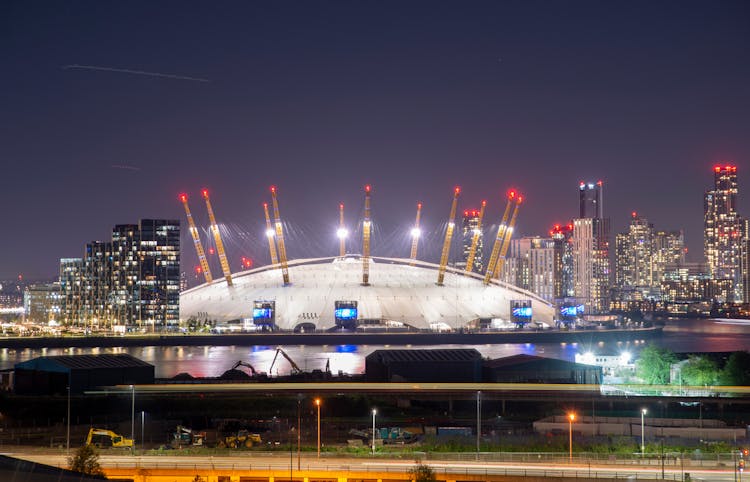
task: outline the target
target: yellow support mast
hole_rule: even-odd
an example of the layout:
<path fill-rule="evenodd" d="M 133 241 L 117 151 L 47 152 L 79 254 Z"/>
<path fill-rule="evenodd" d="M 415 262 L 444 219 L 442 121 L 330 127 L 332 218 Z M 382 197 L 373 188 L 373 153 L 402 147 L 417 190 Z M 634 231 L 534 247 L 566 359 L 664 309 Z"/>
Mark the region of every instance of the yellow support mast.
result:
<path fill-rule="evenodd" d="M 337 231 L 337 236 L 339 239 L 339 256 L 342 258 L 346 256 L 346 239 L 348 232 L 345 227 L 344 214 L 344 204 L 340 202 L 339 209 L 339 227 Z"/>
<path fill-rule="evenodd" d="M 362 266 L 363 272 L 362 285 L 367 286 L 369 285 L 369 272 L 370 250 L 371 224 L 371 209 L 370 205 L 371 201 L 371 185 L 365 185 L 365 215 L 363 223 L 363 239 Z"/>
<path fill-rule="evenodd" d="M 288 285 L 290 282 L 288 269 L 287 258 L 284 241 L 282 222 L 280 217 L 276 190 L 276 186 L 271 186 L 272 199 L 274 216 L 275 230 L 276 238 L 278 245 L 278 252 L 281 265 L 283 280 L 284 285 Z"/>
<path fill-rule="evenodd" d="M 422 203 L 418 203 L 416 217 L 414 226 L 411 231 L 412 241 L 410 257 L 411 260 L 416 260 L 417 256 L 418 245 L 419 239 L 421 235 L 420 224 L 420 220 L 422 207 Z"/>
<path fill-rule="evenodd" d="M 439 286 L 443 286 L 445 272 L 448 261 L 451 242 L 453 233 L 455 226 L 455 219 L 458 197 L 460 193 L 460 188 L 456 187 L 454 190 L 454 197 L 452 203 L 446 234 L 442 250 L 438 274 L 437 285 Z"/>
<path fill-rule="evenodd" d="M 473 264 L 480 235 L 481 235 L 482 224 L 486 206 L 486 201 L 482 201 L 481 207 L 479 215 L 478 222 L 477 226 L 473 233 L 472 238 L 472 243 L 468 255 L 465 269 L 467 273 L 471 273 L 473 268 Z"/>
<path fill-rule="evenodd" d="M 499 224 L 496 237 L 487 267 L 483 281 L 484 285 L 488 285 L 493 276 L 494 270 L 503 242 L 505 236 L 506 226 L 511 207 L 515 199 L 516 194 L 515 191 L 509 191 L 508 198 L 503 216 L 500 225 Z"/>
<path fill-rule="evenodd" d="M 187 217 L 190 233 L 192 237 L 199 260 L 200 266 L 204 276 L 206 283 L 211 283 L 213 279 L 198 232 L 195 223 L 188 205 L 188 199 L 187 195 L 183 193 L 178 197 L 183 204 Z"/>
<path fill-rule="evenodd" d="M 502 268 L 504 264 L 505 258 L 509 247 L 515 224 L 519 207 L 523 199 L 520 195 L 516 197 L 516 202 L 510 223 L 506 232 L 501 251 L 494 271 L 496 279 L 500 277 Z"/>
<path fill-rule="evenodd" d="M 223 273 L 229 287 L 233 285 L 230 268 L 228 262 L 219 230 L 209 198 L 209 194 L 207 189 L 203 189 L 202 193 L 205 200 L 214 237 Z"/>
<path fill-rule="evenodd" d="M 268 240 L 270 256 L 272 265 L 278 264 L 278 260 L 276 250 L 274 236 L 275 238 L 275 233 L 271 223 L 267 203 L 263 203 L 264 212 L 266 224 L 266 236 Z"/>

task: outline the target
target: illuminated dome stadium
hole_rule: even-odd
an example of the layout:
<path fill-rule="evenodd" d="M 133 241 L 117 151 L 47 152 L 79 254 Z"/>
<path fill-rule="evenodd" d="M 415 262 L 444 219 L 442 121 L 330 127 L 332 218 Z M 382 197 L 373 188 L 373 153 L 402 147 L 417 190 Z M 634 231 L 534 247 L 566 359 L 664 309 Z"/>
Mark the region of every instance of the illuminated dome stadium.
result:
<path fill-rule="evenodd" d="M 532 293 L 495 280 L 485 285 L 482 276 L 446 267 L 443 286 L 436 285 L 440 265 L 408 259 L 384 258 L 369 258 L 369 285 L 363 285 L 363 260 L 357 256 L 342 257 L 294 260 L 288 263 L 289 285 L 284 285 L 280 265 L 268 266 L 233 274 L 231 287 L 224 279 L 218 279 L 183 292 L 180 298 L 181 319 L 211 320 L 218 322 L 244 321 L 246 328 L 272 324 L 276 329 L 301 331 L 330 330 L 339 327 L 369 326 L 392 327 L 405 325 L 416 329 L 439 331 L 467 328 L 512 326 L 520 321 L 553 325 L 554 307 Z"/>

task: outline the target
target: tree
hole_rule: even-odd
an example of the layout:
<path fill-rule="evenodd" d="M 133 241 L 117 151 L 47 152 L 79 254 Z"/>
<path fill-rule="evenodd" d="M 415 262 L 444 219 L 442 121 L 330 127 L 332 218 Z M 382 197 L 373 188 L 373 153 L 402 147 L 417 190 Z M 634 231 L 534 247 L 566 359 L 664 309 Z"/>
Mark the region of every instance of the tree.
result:
<path fill-rule="evenodd" d="M 715 384 L 719 373 L 718 368 L 715 362 L 704 356 L 690 356 L 689 360 L 684 364 L 681 370 L 682 380 L 683 384 L 694 386 L 706 386 Z"/>
<path fill-rule="evenodd" d="M 99 457 L 98 451 L 96 449 L 93 445 L 87 444 L 80 447 L 68 461 L 71 471 L 77 472 L 88 475 L 105 475 L 98 461 Z"/>
<path fill-rule="evenodd" d="M 432 482 L 436 481 L 436 477 L 434 471 L 429 465 L 423 464 L 420 460 L 416 460 L 415 463 L 416 465 L 411 469 L 409 471 L 410 478 L 415 482 Z"/>
<path fill-rule="evenodd" d="M 750 385 L 750 353 L 743 351 L 738 351 L 731 354 L 720 375 L 719 379 L 722 385 L 743 386 Z"/>
<path fill-rule="evenodd" d="M 639 358 L 636 362 L 636 373 L 638 377 L 648 384 L 665 384 L 669 383 L 671 365 L 677 361 L 676 357 L 671 350 L 660 348 L 654 345 L 649 345 L 641 350 Z"/>

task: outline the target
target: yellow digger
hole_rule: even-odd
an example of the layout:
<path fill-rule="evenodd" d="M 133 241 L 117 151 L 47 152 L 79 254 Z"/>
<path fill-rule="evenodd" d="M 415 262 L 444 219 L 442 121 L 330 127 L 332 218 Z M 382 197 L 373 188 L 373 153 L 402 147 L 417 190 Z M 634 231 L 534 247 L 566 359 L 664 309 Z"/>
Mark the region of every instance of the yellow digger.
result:
<path fill-rule="evenodd" d="M 129 439 L 110 430 L 94 428 L 92 427 L 89 431 L 86 440 L 86 445 L 93 445 L 99 448 L 107 447 L 122 448 L 132 448 L 134 443 L 133 439 Z"/>
<path fill-rule="evenodd" d="M 233 448 L 235 449 L 244 447 L 249 448 L 262 443 L 262 440 L 259 434 L 250 433 L 246 430 L 239 430 L 236 434 L 230 435 L 223 438 L 218 442 L 218 447 L 223 448 Z"/>

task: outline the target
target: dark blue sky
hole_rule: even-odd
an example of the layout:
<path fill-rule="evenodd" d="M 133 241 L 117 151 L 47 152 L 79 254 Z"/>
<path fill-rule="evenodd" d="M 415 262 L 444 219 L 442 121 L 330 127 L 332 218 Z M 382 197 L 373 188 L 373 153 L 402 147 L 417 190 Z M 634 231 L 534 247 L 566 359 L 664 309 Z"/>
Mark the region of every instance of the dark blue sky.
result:
<path fill-rule="evenodd" d="M 282 215 L 289 224 L 291 257 L 334 255 L 338 201 L 345 201 L 350 225 L 361 216 L 363 184 L 374 184 L 375 255 L 408 256 L 407 229 L 421 200 L 428 237 L 438 245 L 454 185 L 462 185 L 461 209 L 474 207 L 487 198 L 489 223 L 496 223 L 503 208 L 502 194 L 512 186 L 524 191 L 527 201 L 519 215 L 518 234 L 541 234 L 576 215 L 579 180 L 604 180 L 606 212 L 619 232 L 634 209 L 663 229 L 684 229 L 694 260 L 702 256 L 702 193 L 711 184 L 713 162 L 731 158 L 739 167 L 741 209 L 750 216 L 750 103 L 750 3 L 714 1 L 544 2 L 328 1 L 268 2 L 47 2 L 7 1 L 0 3 L 0 153 L 4 228 L 0 237 L 0 279 L 22 273 L 29 277 L 54 275 L 60 257 L 81 256 L 85 241 L 108 238 L 112 225 L 150 217 L 185 218 L 176 194 L 187 191 L 197 220 L 205 224 L 205 211 L 197 193 L 203 185 L 211 189 L 216 214 L 227 227 L 229 258 L 237 270 L 241 254 L 267 263 L 261 206 L 272 183 L 279 186 Z M 62 68 L 72 64 L 127 69 L 208 79 L 204 82 L 114 72 Z M 185 268 L 197 264 L 191 245 L 184 244 Z M 439 256 L 434 248 L 425 254 L 432 261 Z"/>

